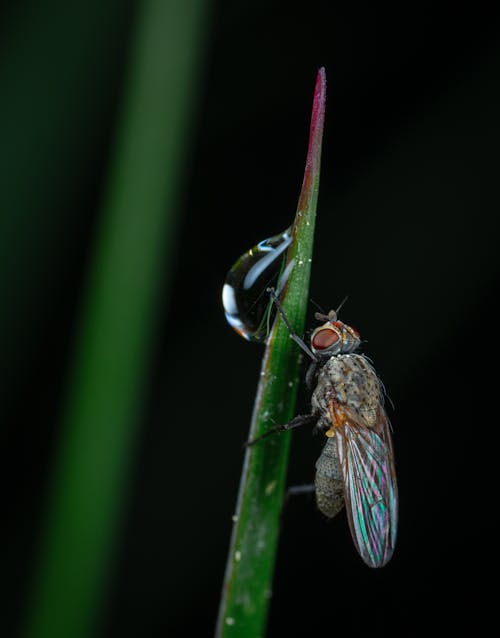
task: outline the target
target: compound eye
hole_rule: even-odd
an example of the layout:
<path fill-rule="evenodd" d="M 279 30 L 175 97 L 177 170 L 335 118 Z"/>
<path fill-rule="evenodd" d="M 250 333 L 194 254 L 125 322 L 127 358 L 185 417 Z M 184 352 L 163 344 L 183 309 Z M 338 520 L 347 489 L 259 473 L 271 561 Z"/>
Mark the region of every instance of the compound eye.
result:
<path fill-rule="evenodd" d="M 323 350 L 329 348 L 339 340 L 339 336 L 334 330 L 328 329 L 322 329 L 315 334 L 312 340 L 312 347 L 317 350 Z"/>

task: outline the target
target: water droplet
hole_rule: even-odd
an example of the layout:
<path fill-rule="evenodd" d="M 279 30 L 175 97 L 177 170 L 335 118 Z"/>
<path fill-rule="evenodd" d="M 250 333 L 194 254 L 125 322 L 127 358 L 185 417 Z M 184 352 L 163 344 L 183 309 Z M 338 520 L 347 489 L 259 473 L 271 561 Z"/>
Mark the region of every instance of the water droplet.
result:
<path fill-rule="evenodd" d="M 250 341 L 264 342 L 268 335 L 274 315 L 274 308 L 266 288 L 274 286 L 278 291 L 283 288 L 290 273 L 290 263 L 285 270 L 286 251 L 292 240 L 291 230 L 287 229 L 283 233 L 264 240 L 240 257 L 230 270 L 226 278 L 222 293 L 223 304 L 227 321 L 241 336 Z"/>

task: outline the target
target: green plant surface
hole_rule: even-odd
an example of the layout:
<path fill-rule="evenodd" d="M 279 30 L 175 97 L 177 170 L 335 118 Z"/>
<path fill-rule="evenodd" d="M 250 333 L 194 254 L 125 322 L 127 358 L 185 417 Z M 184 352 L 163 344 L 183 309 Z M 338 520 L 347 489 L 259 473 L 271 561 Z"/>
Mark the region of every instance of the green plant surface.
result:
<path fill-rule="evenodd" d="M 246 450 L 216 632 L 217 637 L 255 638 L 264 635 L 272 587 L 272 582 L 289 451 L 289 431 L 279 435 L 267 438 Z M 282 297 L 283 308 L 296 332 L 301 335 L 304 330 L 313 247 L 313 240 L 319 184 L 321 152 L 326 94 L 326 76 L 323 67 L 318 73 L 314 97 L 308 151 L 303 182 L 292 232 L 292 242 L 288 250 L 287 262 L 293 261 L 293 267 Z M 250 440 L 260 436 L 276 423 L 287 423 L 294 415 L 301 353 L 296 343 L 290 339 L 289 331 L 278 314 L 270 335 L 265 352 L 249 435 Z"/>
<path fill-rule="evenodd" d="M 186 152 L 205 6 L 201 0 L 189 0 L 180 7 L 168 0 L 149 0 L 141 3 L 131 48 L 125 94 L 118 125 L 117 135 L 83 298 L 73 365 L 69 378 L 40 549 L 40 554 L 24 630 L 30 638 L 81 638 L 93 635 L 106 587 L 126 495 L 127 479 L 147 380 L 156 312 L 166 297 L 165 263 L 174 246 L 177 200 Z"/>

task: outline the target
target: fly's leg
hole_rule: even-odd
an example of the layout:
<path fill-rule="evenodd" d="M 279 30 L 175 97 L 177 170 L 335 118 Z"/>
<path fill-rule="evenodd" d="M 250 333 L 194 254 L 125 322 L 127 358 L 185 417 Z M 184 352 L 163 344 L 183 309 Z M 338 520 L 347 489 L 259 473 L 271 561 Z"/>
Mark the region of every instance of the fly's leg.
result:
<path fill-rule="evenodd" d="M 245 443 L 245 447 L 248 447 L 258 442 L 267 437 L 280 432 L 290 430 L 304 425 L 315 424 L 318 419 L 318 415 L 314 413 L 307 415 L 299 415 L 295 417 L 289 422 L 285 424 L 273 426 L 266 432 L 260 436 Z"/>
<path fill-rule="evenodd" d="M 277 296 L 273 287 L 266 290 L 269 292 L 272 299 L 277 309 L 281 315 L 289 331 L 291 337 L 299 346 L 313 361 L 317 361 L 317 358 L 308 347 L 305 343 L 295 332 L 289 321 Z"/>
<path fill-rule="evenodd" d="M 291 499 L 297 496 L 307 496 L 315 493 L 315 484 L 303 484 L 289 487 L 286 491 L 283 501 L 282 508 L 282 513 L 287 506 Z"/>
<path fill-rule="evenodd" d="M 314 435 L 320 434 L 324 434 L 332 428 L 332 424 L 323 414 L 318 419 L 315 425 L 313 432 Z"/>
<path fill-rule="evenodd" d="M 315 490 L 315 484 L 303 484 L 289 487 L 286 491 L 282 502 L 281 513 L 281 517 L 283 518 L 286 510 L 289 506 L 290 501 L 297 496 L 306 496 L 314 494 Z M 283 519 L 282 524 L 284 525 L 285 521 Z"/>
<path fill-rule="evenodd" d="M 292 486 L 287 489 L 285 497 L 285 504 L 291 498 L 296 496 L 305 495 L 311 494 L 315 492 L 315 485 L 311 483 L 312 484 L 307 484 Z"/>
<path fill-rule="evenodd" d="M 320 362 L 316 360 L 310 364 L 306 374 L 305 380 L 307 389 L 311 391 L 314 389 L 317 383 L 318 375 L 321 367 Z"/>

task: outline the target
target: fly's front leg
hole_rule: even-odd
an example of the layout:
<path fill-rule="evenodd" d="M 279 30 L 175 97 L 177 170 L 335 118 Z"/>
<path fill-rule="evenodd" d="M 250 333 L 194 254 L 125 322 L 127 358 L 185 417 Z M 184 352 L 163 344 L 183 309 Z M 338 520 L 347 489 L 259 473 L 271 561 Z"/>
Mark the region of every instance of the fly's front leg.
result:
<path fill-rule="evenodd" d="M 309 366 L 306 375 L 305 380 L 307 389 L 312 392 L 315 387 L 317 383 L 318 375 L 321 369 L 321 365 L 319 361 L 313 361 Z"/>
<path fill-rule="evenodd" d="M 308 415 L 299 415 L 295 417 L 289 422 L 285 424 L 273 426 L 266 432 L 260 436 L 245 443 L 246 447 L 253 445 L 258 442 L 267 437 L 280 432 L 290 430 L 305 425 L 311 425 L 316 423 L 318 419 L 318 413 L 313 413 Z"/>
<path fill-rule="evenodd" d="M 297 335 L 292 326 L 275 292 L 273 287 L 267 289 L 276 307 L 287 327 L 289 331 L 291 337 L 297 344 L 314 362 L 317 361 L 317 358 L 301 338 Z"/>

